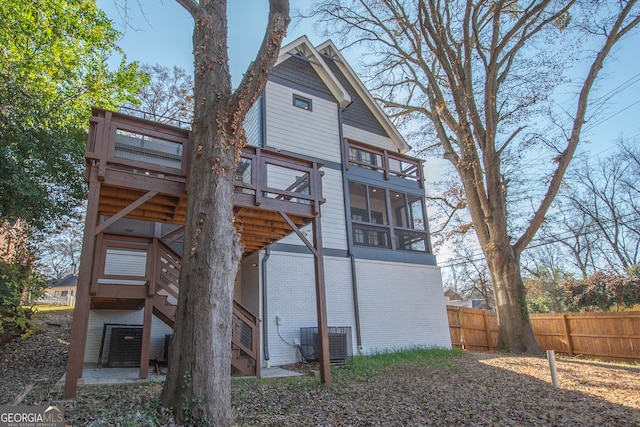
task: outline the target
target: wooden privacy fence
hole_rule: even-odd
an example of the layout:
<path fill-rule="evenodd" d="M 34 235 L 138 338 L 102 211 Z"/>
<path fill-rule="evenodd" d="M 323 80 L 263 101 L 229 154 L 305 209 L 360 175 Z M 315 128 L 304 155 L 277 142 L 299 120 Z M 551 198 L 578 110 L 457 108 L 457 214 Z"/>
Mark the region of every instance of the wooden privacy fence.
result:
<path fill-rule="evenodd" d="M 583 356 L 625 361 L 640 360 L 640 312 L 582 313 L 530 314 L 534 334 L 539 344 L 546 350 L 551 350 L 571 356 Z M 453 306 L 447 306 L 450 333 L 453 347 L 473 351 L 489 351 L 496 349 L 498 336 L 497 313 L 484 310 Z"/>

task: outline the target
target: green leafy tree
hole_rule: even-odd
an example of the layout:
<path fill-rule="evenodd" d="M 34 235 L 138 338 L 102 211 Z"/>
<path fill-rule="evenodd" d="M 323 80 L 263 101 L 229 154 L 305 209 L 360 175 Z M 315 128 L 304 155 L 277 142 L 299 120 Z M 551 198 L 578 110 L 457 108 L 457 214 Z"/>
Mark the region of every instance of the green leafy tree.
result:
<path fill-rule="evenodd" d="M 527 295 L 527 305 L 530 312 L 535 313 L 559 313 L 565 311 L 564 298 L 564 289 L 559 284 L 570 276 L 559 269 L 550 269 L 543 267 L 530 271 L 528 275 L 524 280 L 524 284 Z"/>
<path fill-rule="evenodd" d="M 614 308 L 618 311 L 633 307 L 640 303 L 640 270 L 639 266 L 630 266 L 627 275 L 611 274 L 600 272 L 595 273 L 585 280 L 568 279 L 561 284 L 565 290 L 565 302 L 571 311 L 609 311 Z"/>
<path fill-rule="evenodd" d="M 28 225 L 21 220 L 12 225 L 5 221 L 0 221 L 0 343 L 13 337 L 17 334 L 27 335 L 31 333 L 30 318 L 34 311 L 30 303 L 38 299 L 43 294 L 45 283 L 44 277 L 36 273 L 33 267 L 34 261 L 34 256 L 28 241 L 29 232 Z"/>
<path fill-rule="evenodd" d="M 35 310 L 33 302 L 43 295 L 46 284 L 44 277 L 34 272 L 28 265 L 24 265 L 14 262 L 10 263 L 0 262 L 0 343 L 11 338 L 16 334 L 28 337 L 33 331 L 30 319 Z"/>
<path fill-rule="evenodd" d="M 85 187 L 82 177 L 88 120 L 91 106 L 113 108 L 127 101 L 132 101 L 137 90 L 145 81 L 144 74 L 139 72 L 137 64 L 126 64 L 125 58 L 115 70 L 110 70 L 106 61 L 110 55 L 120 51 L 116 45 L 119 35 L 112 23 L 93 1 L 75 0 L 14 0 L 0 2 L 0 219 L 12 221 L 22 219 L 37 227 L 42 227 L 79 204 L 85 198 Z"/>

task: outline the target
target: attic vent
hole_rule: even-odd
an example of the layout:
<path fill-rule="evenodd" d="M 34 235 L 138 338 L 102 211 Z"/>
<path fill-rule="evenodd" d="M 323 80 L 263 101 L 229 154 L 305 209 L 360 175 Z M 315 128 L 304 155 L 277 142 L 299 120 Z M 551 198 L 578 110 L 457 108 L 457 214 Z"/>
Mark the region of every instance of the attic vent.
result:
<path fill-rule="evenodd" d="M 345 366 L 348 357 L 352 357 L 352 342 L 351 327 L 329 327 L 328 331 L 330 364 L 336 366 Z M 301 341 L 301 352 L 305 360 L 319 360 L 318 327 L 304 327 L 300 329 Z"/>

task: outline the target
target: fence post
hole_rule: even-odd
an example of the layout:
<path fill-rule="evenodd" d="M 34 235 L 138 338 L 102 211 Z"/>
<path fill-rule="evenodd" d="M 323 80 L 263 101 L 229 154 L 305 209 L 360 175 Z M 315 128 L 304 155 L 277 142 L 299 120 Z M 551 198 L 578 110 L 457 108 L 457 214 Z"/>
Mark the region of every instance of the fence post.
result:
<path fill-rule="evenodd" d="M 564 331 L 565 338 L 567 343 L 568 350 L 568 354 L 569 356 L 573 356 L 573 345 L 571 337 L 570 329 L 568 321 L 567 314 L 565 313 L 561 314 L 562 318 Z"/>
<path fill-rule="evenodd" d="M 464 336 L 464 327 L 463 320 L 462 307 L 458 307 L 458 313 L 460 328 L 460 338 L 463 350 L 466 350 L 466 348 Z"/>
<path fill-rule="evenodd" d="M 489 323 L 488 318 L 488 314 L 486 310 L 483 310 L 484 325 L 485 327 L 486 339 L 488 351 L 491 351 L 492 347 L 491 346 L 491 337 Z"/>
<path fill-rule="evenodd" d="M 557 370 L 554 350 L 548 350 L 546 351 L 550 369 L 551 376 L 553 387 L 555 388 L 559 388 L 557 374 Z"/>

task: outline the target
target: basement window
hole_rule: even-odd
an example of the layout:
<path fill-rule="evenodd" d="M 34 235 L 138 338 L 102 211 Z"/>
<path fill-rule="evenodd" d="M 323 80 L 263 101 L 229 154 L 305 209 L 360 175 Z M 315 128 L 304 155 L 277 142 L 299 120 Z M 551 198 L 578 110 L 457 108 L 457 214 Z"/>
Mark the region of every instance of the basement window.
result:
<path fill-rule="evenodd" d="M 308 111 L 312 111 L 312 100 L 301 96 L 294 93 L 293 98 L 293 105 L 299 108 L 301 108 Z"/>

